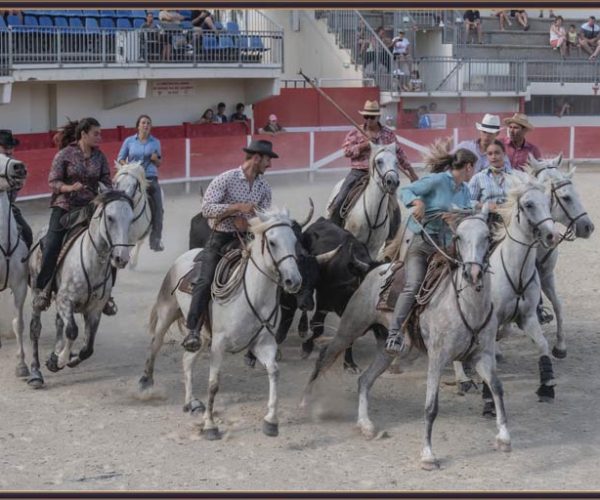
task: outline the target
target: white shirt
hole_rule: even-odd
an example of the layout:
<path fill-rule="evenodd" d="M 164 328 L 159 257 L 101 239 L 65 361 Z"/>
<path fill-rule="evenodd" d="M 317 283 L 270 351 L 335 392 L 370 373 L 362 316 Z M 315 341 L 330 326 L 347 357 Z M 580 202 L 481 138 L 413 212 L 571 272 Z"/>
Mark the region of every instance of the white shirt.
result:
<path fill-rule="evenodd" d="M 393 50 L 393 54 L 401 54 L 405 55 L 408 54 L 408 48 L 410 44 L 410 42 L 405 38 L 401 39 L 397 37 L 395 38 L 394 38 L 392 42 Z"/>
<path fill-rule="evenodd" d="M 585 32 L 586 39 L 587 38 L 592 38 L 600 34 L 600 26 L 597 24 L 592 25 L 594 26 L 590 26 L 589 21 L 581 25 L 581 30 Z"/>

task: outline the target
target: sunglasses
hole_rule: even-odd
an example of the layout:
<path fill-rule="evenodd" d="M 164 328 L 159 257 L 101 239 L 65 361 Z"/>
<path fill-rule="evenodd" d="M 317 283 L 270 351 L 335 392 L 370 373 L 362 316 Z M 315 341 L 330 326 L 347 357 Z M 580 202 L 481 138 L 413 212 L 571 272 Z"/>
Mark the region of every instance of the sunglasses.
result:
<path fill-rule="evenodd" d="M 366 115 L 364 116 L 365 120 L 376 120 L 380 117 L 376 115 Z"/>

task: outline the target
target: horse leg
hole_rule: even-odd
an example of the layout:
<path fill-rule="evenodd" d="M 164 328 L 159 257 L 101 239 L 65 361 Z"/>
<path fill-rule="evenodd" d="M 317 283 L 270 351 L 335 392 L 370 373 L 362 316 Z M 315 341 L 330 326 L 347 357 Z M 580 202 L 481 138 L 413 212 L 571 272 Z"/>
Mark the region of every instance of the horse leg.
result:
<path fill-rule="evenodd" d="M 472 377 L 468 376 L 466 373 L 462 362 L 458 361 L 454 361 L 453 366 L 458 395 L 464 395 L 468 392 L 473 388 L 477 391 L 477 384 L 473 381 Z"/>
<path fill-rule="evenodd" d="M 99 313 L 94 312 L 84 314 L 85 330 L 85 338 L 84 345 L 80 350 L 77 356 L 71 358 L 67 365 L 71 368 L 76 366 L 93 354 L 95 339 L 102 314 L 101 312 Z"/>
<path fill-rule="evenodd" d="M 16 376 L 22 378 L 29 376 L 29 371 L 25 362 L 24 354 L 23 339 L 24 326 L 23 309 L 27 291 L 27 282 L 24 280 L 12 289 L 14 296 L 14 305 L 17 310 L 17 314 L 12 323 L 13 331 L 17 341 L 17 357 Z"/>
<path fill-rule="evenodd" d="M 352 344 L 345 351 L 344 358 L 344 362 L 343 366 L 345 371 L 352 374 L 357 374 L 361 372 L 360 367 L 356 363 L 353 358 Z"/>
<path fill-rule="evenodd" d="M 322 335 L 324 331 L 324 322 L 327 315 L 326 311 L 317 310 L 311 319 L 310 324 L 311 333 L 311 337 L 302 343 L 302 351 L 301 358 L 304 359 L 308 358 L 312 352 L 314 348 L 314 340 Z"/>
<path fill-rule="evenodd" d="M 390 365 L 394 357 L 387 354 L 384 349 L 385 341 L 387 337 L 387 331 L 381 327 L 374 327 L 374 331 L 377 343 L 377 349 L 376 356 L 371 364 L 361 375 L 358 380 L 359 397 L 358 408 L 358 416 L 357 425 L 363 435 L 369 439 L 375 437 L 375 426 L 370 419 L 368 412 L 368 402 L 369 392 L 374 382 Z"/>
<path fill-rule="evenodd" d="M 524 319 L 523 325 L 523 329 L 536 344 L 540 353 L 539 363 L 540 379 L 540 386 L 536 392 L 540 402 L 552 402 L 555 396 L 554 389 L 556 382 L 554 378 L 552 363 L 549 353 L 549 346 L 538 320 L 534 308 L 534 312 Z"/>
<path fill-rule="evenodd" d="M 222 437 L 215 422 L 213 417 L 214 407 L 214 400 L 219 388 L 220 370 L 223 359 L 224 349 L 221 343 L 217 342 L 213 341 L 211 353 L 209 376 L 208 398 L 207 403 L 206 410 L 204 414 L 204 427 L 203 431 L 207 440 L 218 440 Z"/>
<path fill-rule="evenodd" d="M 193 372 L 194 366 L 200 351 L 192 352 L 184 351 L 183 358 L 184 381 L 185 387 L 185 400 L 183 408 L 183 412 L 189 412 L 191 416 L 195 416 L 205 411 L 206 409 L 203 403 L 193 396 Z"/>
<path fill-rule="evenodd" d="M 274 437 L 278 436 L 278 420 L 277 413 L 278 397 L 277 390 L 279 375 L 279 368 L 276 360 L 277 350 L 277 344 L 270 341 L 268 342 L 260 342 L 252 349 L 258 359 L 265 367 L 267 371 L 269 379 L 269 387 L 268 410 L 267 414 L 264 418 L 263 425 L 263 433 L 270 437 Z"/>
<path fill-rule="evenodd" d="M 429 353 L 426 399 L 425 406 L 425 428 L 424 443 L 421 455 L 421 467 L 426 470 L 431 470 L 439 468 L 439 463 L 432 450 L 432 446 L 431 441 L 433 425 L 438 412 L 438 402 L 439 388 L 441 377 L 441 373 L 444 365 L 441 353 Z"/>
<path fill-rule="evenodd" d="M 46 365 L 52 372 L 54 367 L 58 370 L 63 369 L 71 359 L 71 348 L 78 335 L 78 327 L 74 319 L 73 306 L 71 302 L 66 300 L 60 300 L 57 296 L 56 305 L 57 311 L 66 325 L 66 338 L 64 344 L 61 349 L 58 345 L 58 339 L 53 352 L 47 361 Z"/>
<path fill-rule="evenodd" d="M 495 362 L 494 355 L 489 353 L 484 353 L 476 360 L 475 369 L 484 381 L 484 383 L 491 393 L 496 411 L 496 421 L 498 432 L 496 436 L 496 444 L 499 450 L 507 452 L 511 450 L 511 442 L 509 433 L 507 427 L 507 421 L 503 398 L 503 388 L 501 382 L 496 373 Z"/>
<path fill-rule="evenodd" d="M 32 310 L 32 315 L 30 323 L 30 338 L 32 345 L 32 353 L 31 374 L 27 382 L 29 386 L 35 389 L 43 387 L 44 381 L 40 368 L 39 353 L 39 340 L 41 332 L 41 311 L 34 308 Z"/>
<path fill-rule="evenodd" d="M 544 275 L 540 275 L 542 289 L 544 293 L 548 298 L 552 304 L 555 316 L 557 327 L 557 334 L 556 343 L 552 351 L 553 356 L 559 359 L 565 358 L 567 354 L 566 341 L 563 330 L 563 325 L 562 304 L 557 294 L 556 290 L 554 272 L 552 271 Z"/>
<path fill-rule="evenodd" d="M 169 300 L 166 304 L 161 302 L 154 305 L 151 312 L 148 332 L 152 337 L 150 349 L 150 353 L 146 361 L 144 372 L 138 383 L 138 388 L 141 392 L 152 387 L 154 382 L 153 377 L 155 360 L 164 342 L 164 338 L 170 326 L 177 318 L 180 313 L 179 308 L 175 300 Z"/>

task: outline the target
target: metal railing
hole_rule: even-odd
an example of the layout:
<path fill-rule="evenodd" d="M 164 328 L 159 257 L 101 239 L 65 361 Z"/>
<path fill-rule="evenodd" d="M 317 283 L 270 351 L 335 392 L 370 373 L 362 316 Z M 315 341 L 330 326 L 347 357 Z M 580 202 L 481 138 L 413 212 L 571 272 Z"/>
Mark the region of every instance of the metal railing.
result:
<path fill-rule="evenodd" d="M 9 70 L 17 65 L 46 64 L 61 66 L 65 64 L 132 64 L 175 63 L 193 65 L 218 63 L 223 64 L 281 65 L 283 58 L 283 31 L 245 30 L 236 32 L 196 30 L 192 29 L 153 29 L 147 30 L 102 28 L 91 29 L 39 27 L 32 29 L 10 29 L 0 33 L 0 72 L 7 61 Z"/>
<path fill-rule="evenodd" d="M 376 87 L 374 79 L 370 78 L 354 79 L 356 78 L 316 78 L 316 84 L 320 87 L 324 87 L 328 88 L 335 87 L 347 87 L 349 83 L 350 85 L 359 83 L 363 87 Z M 281 79 L 281 86 L 284 88 L 312 88 L 305 79 Z"/>

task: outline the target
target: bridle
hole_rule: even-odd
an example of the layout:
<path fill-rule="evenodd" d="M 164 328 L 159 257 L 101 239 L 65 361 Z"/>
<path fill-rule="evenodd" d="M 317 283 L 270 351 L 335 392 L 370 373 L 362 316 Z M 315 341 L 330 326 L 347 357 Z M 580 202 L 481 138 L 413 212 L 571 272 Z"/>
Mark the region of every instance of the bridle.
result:
<path fill-rule="evenodd" d="M 132 198 L 134 198 L 136 193 L 139 192 L 140 196 L 138 200 L 133 205 L 134 214 L 138 207 L 143 200 L 143 205 L 138 215 L 132 220 L 132 224 L 139 220 L 146 210 L 147 202 L 147 198 L 144 194 L 142 190 L 141 183 L 137 177 L 128 172 L 120 172 L 117 174 L 117 178 L 121 176 L 129 176 L 135 180 L 135 187 Z M 117 183 L 118 185 L 118 178 Z"/>

